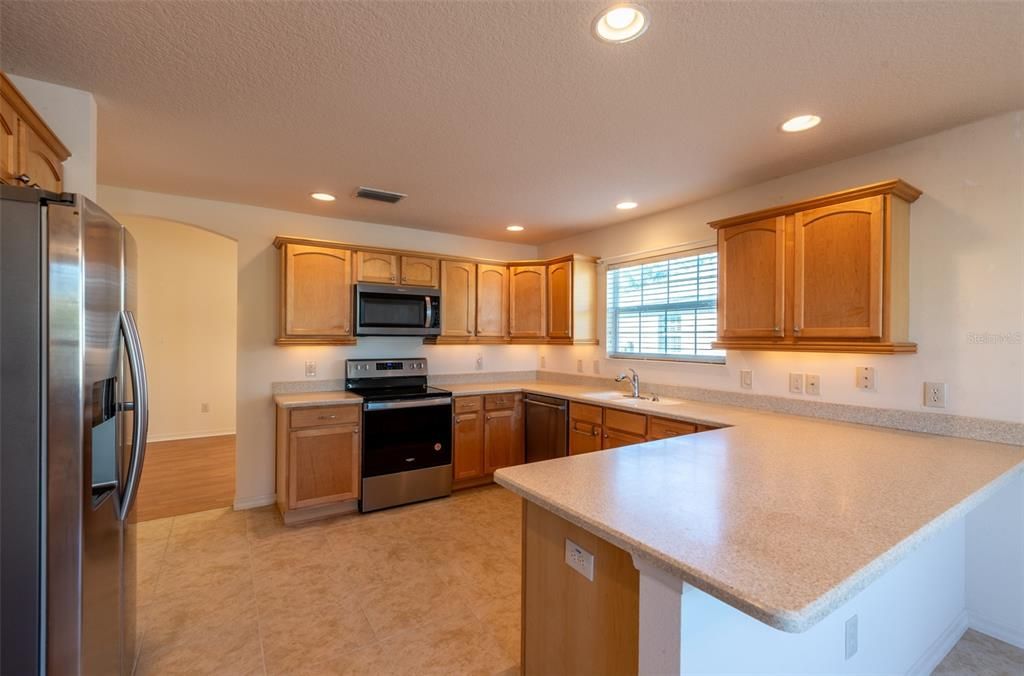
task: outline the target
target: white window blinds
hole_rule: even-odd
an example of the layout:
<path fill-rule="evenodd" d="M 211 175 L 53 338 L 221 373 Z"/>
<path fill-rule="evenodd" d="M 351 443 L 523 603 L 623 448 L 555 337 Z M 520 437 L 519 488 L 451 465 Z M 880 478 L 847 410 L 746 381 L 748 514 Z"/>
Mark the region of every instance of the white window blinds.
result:
<path fill-rule="evenodd" d="M 717 251 L 704 249 L 652 260 L 621 264 L 610 268 L 607 273 L 607 343 L 610 357 L 673 359 L 694 361 L 725 362 L 725 351 L 710 348 L 716 336 L 717 268 Z"/>

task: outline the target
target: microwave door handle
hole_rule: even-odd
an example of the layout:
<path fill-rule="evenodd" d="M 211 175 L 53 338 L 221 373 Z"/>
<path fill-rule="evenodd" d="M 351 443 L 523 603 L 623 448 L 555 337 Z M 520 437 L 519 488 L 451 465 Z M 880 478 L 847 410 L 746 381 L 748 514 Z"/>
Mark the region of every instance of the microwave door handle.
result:
<path fill-rule="evenodd" d="M 125 343 L 134 398 L 134 402 L 125 402 L 122 406 L 123 410 L 133 411 L 133 426 L 128 475 L 121 501 L 118 516 L 122 521 L 126 519 L 136 499 L 145 457 L 148 434 L 148 382 L 140 338 L 134 316 L 130 311 L 123 311 L 121 315 L 120 323 Z"/>
<path fill-rule="evenodd" d="M 431 296 L 424 296 L 426 309 L 425 316 L 426 317 L 424 327 L 427 328 L 431 328 L 433 321 L 433 309 L 431 300 Z"/>

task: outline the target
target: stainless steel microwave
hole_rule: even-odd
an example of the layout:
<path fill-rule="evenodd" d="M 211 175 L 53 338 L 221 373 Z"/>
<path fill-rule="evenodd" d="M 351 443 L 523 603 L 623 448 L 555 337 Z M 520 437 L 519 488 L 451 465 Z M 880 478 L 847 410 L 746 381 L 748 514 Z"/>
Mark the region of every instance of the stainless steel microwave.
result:
<path fill-rule="evenodd" d="M 431 288 L 401 287 L 375 284 L 356 284 L 355 291 L 356 336 L 407 336 L 440 334 L 440 290 Z"/>

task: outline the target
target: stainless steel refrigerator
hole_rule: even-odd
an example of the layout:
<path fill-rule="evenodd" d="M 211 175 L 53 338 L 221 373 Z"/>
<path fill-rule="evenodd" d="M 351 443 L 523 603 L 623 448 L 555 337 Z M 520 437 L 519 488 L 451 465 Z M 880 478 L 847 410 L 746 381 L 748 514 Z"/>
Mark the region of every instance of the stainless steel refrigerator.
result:
<path fill-rule="evenodd" d="M 131 674 L 136 658 L 135 623 L 136 550 L 134 504 L 143 467 L 148 420 L 146 371 L 134 315 L 136 295 L 134 242 L 125 228 L 98 206 L 84 197 L 0 185 L 0 533 L 0 674 L 105 675 Z"/>

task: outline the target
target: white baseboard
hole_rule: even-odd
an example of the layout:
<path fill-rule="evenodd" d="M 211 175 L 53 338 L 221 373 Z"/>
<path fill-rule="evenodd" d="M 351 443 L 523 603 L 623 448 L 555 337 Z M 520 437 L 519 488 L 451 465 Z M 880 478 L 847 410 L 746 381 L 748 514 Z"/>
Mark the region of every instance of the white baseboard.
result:
<path fill-rule="evenodd" d="M 270 495 L 257 496 L 245 498 L 236 497 L 233 504 L 234 511 L 238 511 L 256 508 L 274 504 L 276 500 L 276 494 L 268 494 Z"/>
<path fill-rule="evenodd" d="M 148 435 L 147 442 L 157 442 L 183 440 L 211 437 L 233 435 L 237 432 L 234 428 L 227 430 L 217 430 L 186 434 Z"/>
<path fill-rule="evenodd" d="M 906 676 L 929 676 L 962 637 L 969 627 L 967 610 L 962 610 L 953 621 L 906 673 Z"/>
<path fill-rule="evenodd" d="M 970 628 L 1024 650 L 1024 631 L 1014 629 L 982 617 L 975 613 L 969 613 L 968 624 Z"/>

